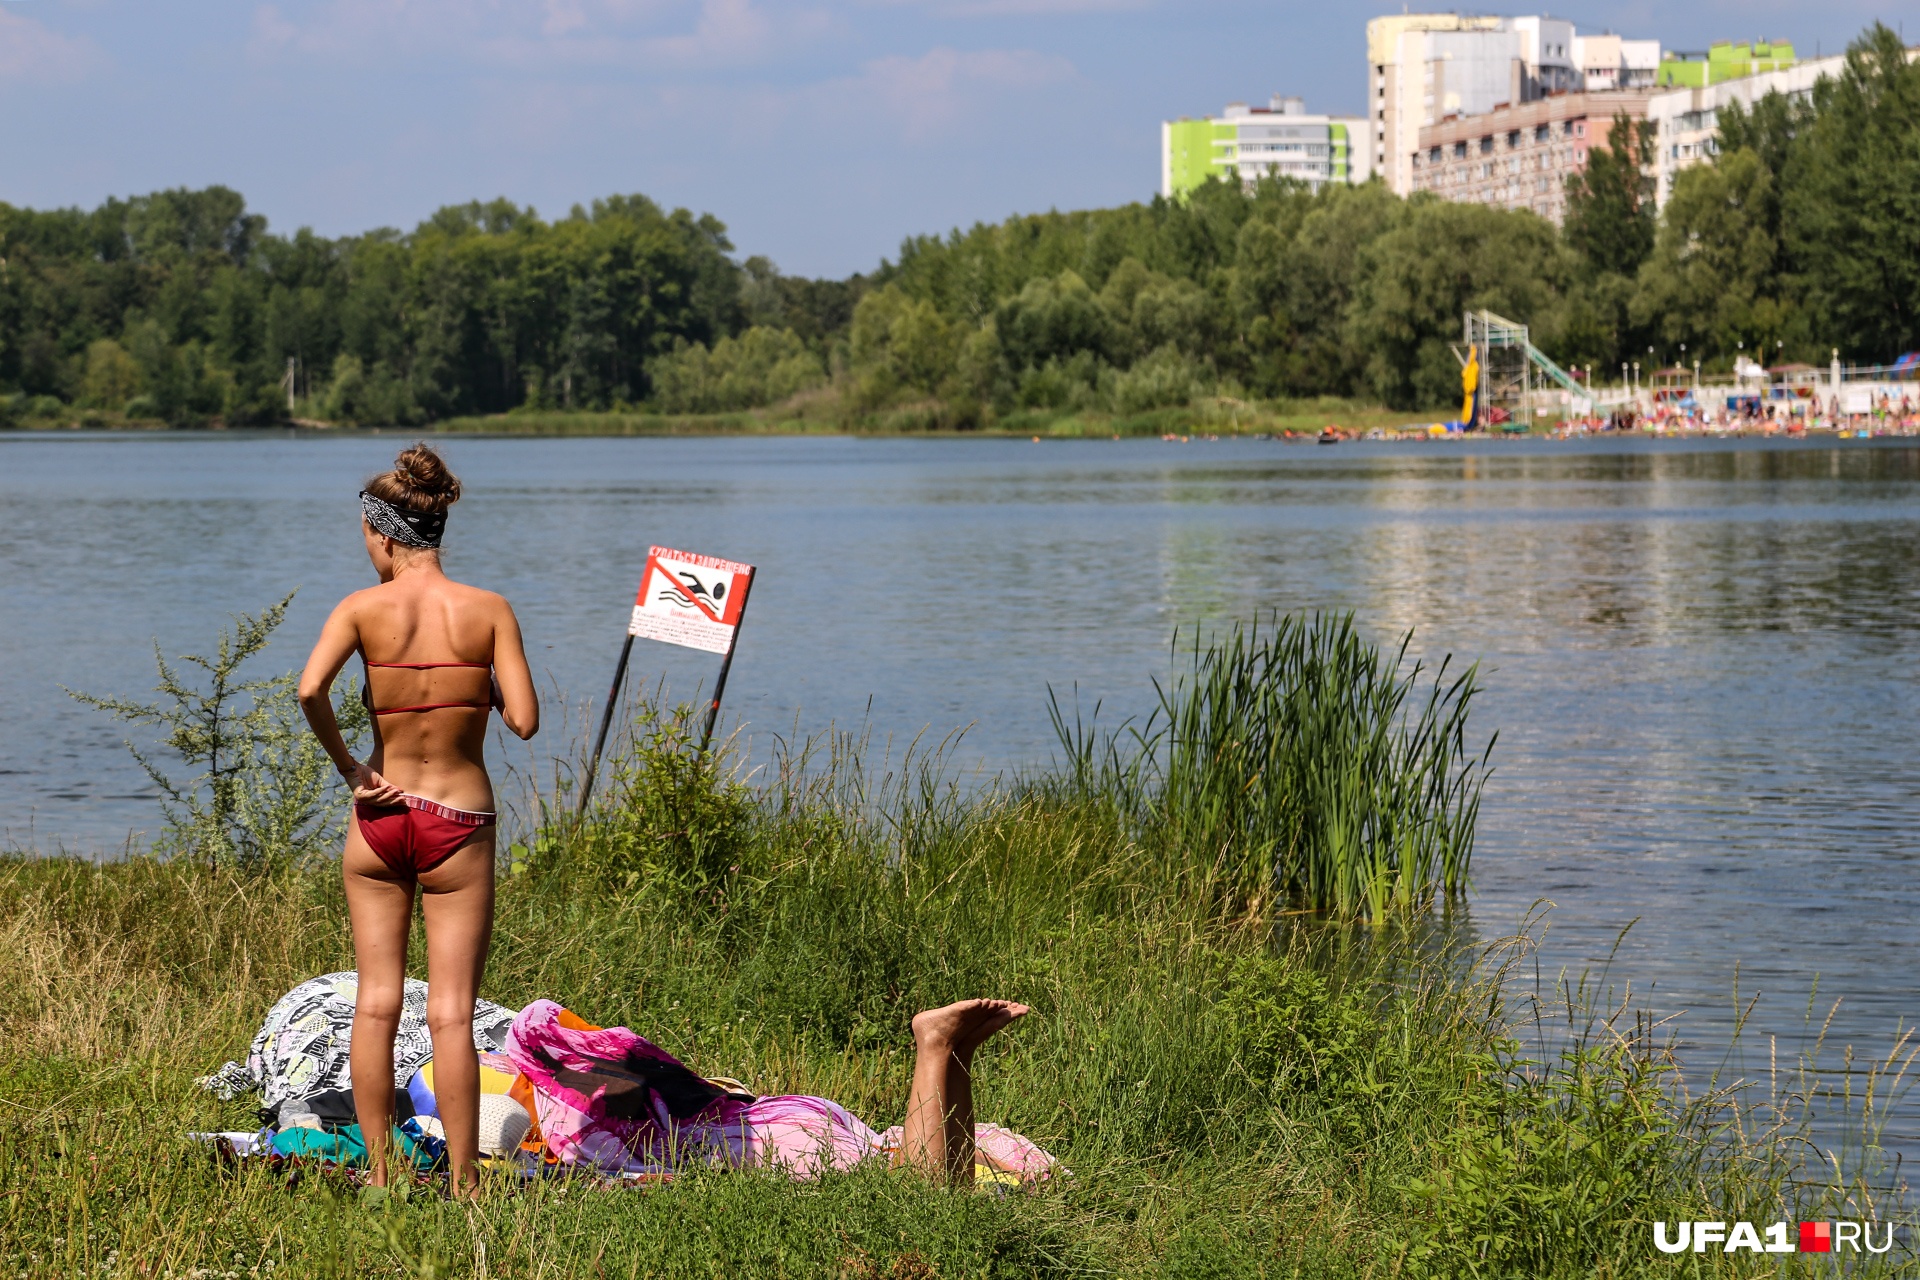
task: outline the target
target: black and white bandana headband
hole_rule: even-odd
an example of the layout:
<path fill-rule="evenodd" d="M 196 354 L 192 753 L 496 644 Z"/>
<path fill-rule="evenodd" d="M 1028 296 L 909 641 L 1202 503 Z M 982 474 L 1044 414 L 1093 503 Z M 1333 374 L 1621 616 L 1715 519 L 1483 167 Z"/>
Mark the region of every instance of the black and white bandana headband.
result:
<path fill-rule="evenodd" d="M 435 549 L 440 547 L 446 523 L 446 513 L 420 512 L 395 506 L 365 491 L 359 494 L 364 519 L 374 530 L 404 545 L 422 549 Z"/>

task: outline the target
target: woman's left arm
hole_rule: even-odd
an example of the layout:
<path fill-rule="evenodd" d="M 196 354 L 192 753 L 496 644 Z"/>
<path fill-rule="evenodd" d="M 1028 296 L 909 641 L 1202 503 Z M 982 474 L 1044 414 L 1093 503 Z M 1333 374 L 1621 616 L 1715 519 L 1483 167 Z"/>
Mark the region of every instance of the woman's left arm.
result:
<path fill-rule="evenodd" d="M 508 728 L 524 741 L 537 733 L 539 725 L 539 704 L 517 619 L 510 605 L 502 598 L 500 602 L 501 616 L 496 620 L 493 659 L 502 719 Z"/>

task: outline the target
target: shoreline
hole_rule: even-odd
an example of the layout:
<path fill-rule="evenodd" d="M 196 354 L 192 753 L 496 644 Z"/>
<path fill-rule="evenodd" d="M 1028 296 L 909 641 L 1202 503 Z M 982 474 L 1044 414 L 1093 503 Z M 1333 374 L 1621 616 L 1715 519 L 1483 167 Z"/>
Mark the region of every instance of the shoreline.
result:
<path fill-rule="evenodd" d="M 1796 430 L 1551 429 L 1522 432 L 1446 431 L 1437 424 L 1406 423 L 1396 427 L 1348 428 L 1331 423 L 1324 429 L 1235 430 L 1209 426 L 1175 430 L 1113 430 L 1114 425 L 1067 418 L 1042 429 L 983 428 L 960 430 L 863 429 L 820 425 L 737 425 L 706 419 L 656 418 L 650 415 L 578 415 L 578 422 L 518 424 L 509 414 L 485 418 L 463 418 L 419 426 L 294 423 L 230 426 L 217 422 L 189 427 L 98 422 L 21 426 L 0 430 L 0 440 L 135 438 L 202 438 L 210 436 L 319 438 L 446 437 L 489 439 L 796 439 L 964 441 L 1156 441 L 1168 443 L 1266 442 L 1290 445 L 1345 446 L 1414 443 L 1461 446 L 1548 444 L 1712 444 L 1761 443 L 1783 448 L 1836 442 L 1883 443 L 1920 439 L 1920 424 L 1910 428 L 1820 427 Z"/>

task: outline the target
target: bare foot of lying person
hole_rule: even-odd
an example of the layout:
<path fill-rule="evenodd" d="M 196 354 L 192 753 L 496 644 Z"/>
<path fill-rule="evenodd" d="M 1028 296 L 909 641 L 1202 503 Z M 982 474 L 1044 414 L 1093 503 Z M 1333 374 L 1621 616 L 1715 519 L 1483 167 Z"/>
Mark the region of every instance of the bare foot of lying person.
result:
<path fill-rule="evenodd" d="M 921 1012 L 912 1019 L 916 1058 L 907 1116 L 903 1128 L 902 1151 L 905 1163 L 936 1179 L 958 1186 L 972 1185 L 975 1153 L 975 1124 L 971 1082 L 971 1062 L 976 1049 L 995 1033 L 1031 1011 L 1027 1006 L 1006 1000 L 973 999 Z"/>

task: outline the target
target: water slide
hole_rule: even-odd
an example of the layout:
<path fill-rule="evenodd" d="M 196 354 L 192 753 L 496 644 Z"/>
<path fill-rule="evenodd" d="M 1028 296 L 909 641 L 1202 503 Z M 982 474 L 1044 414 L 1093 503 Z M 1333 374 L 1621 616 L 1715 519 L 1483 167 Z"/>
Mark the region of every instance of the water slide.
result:
<path fill-rule="evenodd" d="M 1594 392 L 1566 371 L 1527 340 L 1524 345 L 1527 356 L 1549 379 L 1574 395 L 1590 400 L 1594 399 Z"/>

